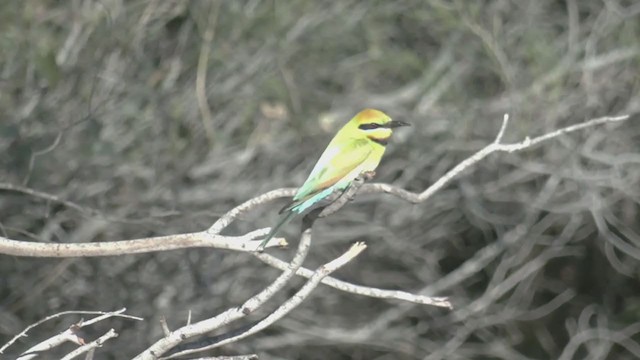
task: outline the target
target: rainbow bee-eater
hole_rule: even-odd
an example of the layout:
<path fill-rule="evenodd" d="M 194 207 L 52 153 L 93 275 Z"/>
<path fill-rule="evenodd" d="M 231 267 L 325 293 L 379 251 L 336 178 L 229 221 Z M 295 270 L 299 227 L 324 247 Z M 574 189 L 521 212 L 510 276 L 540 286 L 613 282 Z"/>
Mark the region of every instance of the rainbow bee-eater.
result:
<path fill-rule="evenodd" d="M 385 151 L 386 146 L 394 128 L 410 124 L 393 120 L 383 112 L 372 109 L 365 109 L 358 113 L 338 131 L 318 160 L 305 182 L 298 190 L 291 202 L 279 212 L 284 214 L 256 250 L 262 251 L 270 239 L 286 224 L 296 215 L 301 214 L 315 207 L 322 206 L 324 199 L 326 207 L 326 199 L 335 192 L 344 192 L 360 174 L 373 172 L 378 166 Z"/>

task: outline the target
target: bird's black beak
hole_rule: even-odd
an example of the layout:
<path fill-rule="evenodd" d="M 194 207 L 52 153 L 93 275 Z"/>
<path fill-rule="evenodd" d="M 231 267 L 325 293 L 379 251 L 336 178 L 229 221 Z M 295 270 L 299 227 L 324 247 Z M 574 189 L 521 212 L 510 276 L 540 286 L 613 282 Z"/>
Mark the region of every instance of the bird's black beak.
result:
<path fill-rule="evenodd" d="M 410 124 L 405 122 L 393 120 L 385 124 L 385 127 L 389 128 L 393 128 L 405 126 L 410 126 Z"/>

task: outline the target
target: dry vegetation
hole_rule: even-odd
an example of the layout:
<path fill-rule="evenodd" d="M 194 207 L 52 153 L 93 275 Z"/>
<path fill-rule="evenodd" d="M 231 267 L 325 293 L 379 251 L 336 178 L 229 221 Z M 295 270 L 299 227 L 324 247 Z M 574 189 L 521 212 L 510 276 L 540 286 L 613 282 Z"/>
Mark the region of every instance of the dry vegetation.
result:
<path fill-rule="evenodd" d="M 459 162 L 494 139 L 506 111 L 512 118 L 504 139 L 514 142 L 599 116 L 633 114 L 629 120 L 566 135 L 524 152 L 494 155 L 477 164 L 425 203 L 416 205 L 382 194 L 363 195 L 335 215 L 317 222 L 305 267 L 314 268 L 339 256 L 355 241 L 367 241 L 368 249 L 333 275 L 356 284 L 450 297 L 455 310 L 354 295 L 320 285 L 304 303 L 275 325 L 249 338 L 211 351 L 209 355 L 259 354 L 261 359 L 632 359 L 640 357 L 640 125 L 635 113 L 640 111 L 640 4 L 634 0 L 495 1 L 163 1 L 81 0 L 3 2 L 0 8 L 0 178 L 0 237 L 41 242 L 100 242 L 204 230 L 231 208 L 268 190 L 300 184 L 332 135 L 347 118 L 363 107 L 376 107 L 414 125 L 394 139 L 375 179 L 420 192 Z M 160 321 L 164 316 L 170 329 L 241 304 L 281 273 L 243 252 L 189 249 L 118 257 L 45 259 L 0 255 L 0 346 L 36 320 L 66 310 L 111 311 L 122 308 L 145 321 L 113 317 L 92 327 L 96 338 L 113 327 L 119 335 L 95 353 L 98 359 L 130 359 L 163 335 Z M 80 319 L 69 314 L 39 326 L 7 350 L 8 359 Z M 237 220 L 225 233 L 238 235 L 273 224 L 281 204 L 273 202 Z M 259 319 L 296 292 L 304 282 L 298 277 L 248 320 Z M 286 231 L 292 249 L 267 251 L 289 261 L 297 244 L 295 224 Z M 64 203 L 8 189 L 10 184 L 58 196 Z M 47 354 L 59 358 L 77 346 L 69 343 Z"/>

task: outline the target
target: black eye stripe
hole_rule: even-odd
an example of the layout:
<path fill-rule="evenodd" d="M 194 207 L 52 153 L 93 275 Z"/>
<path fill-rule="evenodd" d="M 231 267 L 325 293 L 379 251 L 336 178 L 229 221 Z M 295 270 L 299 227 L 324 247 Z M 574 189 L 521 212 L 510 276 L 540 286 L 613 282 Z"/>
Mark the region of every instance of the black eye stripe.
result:
<path fill-rule="evenodd" d="M 358 128 L 362 130 L 371 130 L 376 129 L 382 127 L 382 125 L 374 123 L 366 123 L 365 124 L 361 124 Z"/>

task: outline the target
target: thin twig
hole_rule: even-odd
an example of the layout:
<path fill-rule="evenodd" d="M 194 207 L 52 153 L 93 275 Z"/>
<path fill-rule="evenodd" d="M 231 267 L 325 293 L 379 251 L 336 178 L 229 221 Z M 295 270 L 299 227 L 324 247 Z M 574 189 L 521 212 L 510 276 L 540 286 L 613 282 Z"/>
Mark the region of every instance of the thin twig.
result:
<path fill-rule="evenodd" d="M 507 128 L 509 120 L 509 114 L 504 114 L 502 124 L 494 142 L 495 143 L 499 143 L 501 142 Z"/>
<path fill-rule="evenodd" d="M 59 131 L 56 137 L 52 144 L 41 150 L 35 151 L 31 154 L 28 165 L 27 173 L 25 177 L 22 182 L 23 185 L 27 185 L 30 179 L 35 163 L 36 157 L 44 155 L 54 150 L 59 144 L 61 139 L 62 139 L 63 131 Z"/>
<path fill-rule="evenodd" d="M 203 125 L 210 144 L 213 144 L 215 137 L 213 118 L 207 99 L 206 88 L 207 69 L 208 67 L 210 49 L 215 33 L 215 28 L 217 21 L 221 1 L 213 1 L 210 6 L 208 22 L 204 33 L 197 66 L 196 89 L 198 104 L 202 118 Z"/>
<path fill-rule="evenodd" d="M 105 214 L 98 210 L 89 207 L 83 206 L 77 203 L 68 200 L 56 195 L 33 189 L 25 186 L 12 184 L 13 183 L 0 182 L 0 190 L 15 192 L 20 193 L 44 200 L 55 203 L 61 204 L 71 209 L 73 209 L 79 212 L 84 216 L 93 217 L 112 222 L 132 224 L 142 224 L 151 222 L 151 221 L 149 216 L 140 218 L 124 218 Z"/>
<path fill-rule="evenodd" d="M 16 185 L 10 183 L 6 183 L 2 182 L 0 185 L 0 190 L 12 191 L 21 193 L 53 202 L 62 204 L 77 211 L 85 213 L 92 213 L 92 211 L 75 203 L 61 198 L 55 195 L 50 194 L 29 188 L 24 186 Z"/>
<path fill-rule="evenodd" d="M 95 315 L 101 315 L 109 317 L 121 317 L 140 321 L 144 320 L 142 318 L 129 315 L 123 314 L 126 310 L 126 308 L 123 308 L 112 312 L 90 311 L 66 311 L 58 313 L 51 315 L 32 324 L 28 326 L 21 332 L 15 336 L 8 342 L 0 348 L 0 354 L 1 354 L 18 339 L 26 336 L 27 332 L 43 323 L 56 318 L 67 315 L 74 315 L 79 314 L 84 315 L 88 314 Z M 95 322 L 94 320 L 100 318 L 101 320 L 105 318 L 101 316 L 94 319 L 89 320 L 84 322 L 82 326 L 86 326 L 87 324 L 91 324 Z"/>
<path fill-rule="evenodd" d="M 123 309 L 109 313 L 99 312 L 90 312 L 76 311 L 64 312 L 71 314 L 80 314 L 84 313 L 101 314 L 101 316 L 86 322 L 80 322 L 72 325 L 66 330 L 59 334 L 49 338 L 33 346 L 21 354 L 18 360 L 29 360 L 34 358 L 43 352 L 58 346 L 68 341 L 78 344 L 83 344 L 85 340 L 78 336 L 78 329 L 96 322 L 102 320 L 112 317 L 123 317 L 136 320 L 142 320 L 142 318 L 121 314 L 125 309 Z M 3 351 L 20 336 L 24 336 L 29 329 L 41 323 L 54 317 L 60 316 L 63 312 L 49 317 L 29 327 L 2 348 Z"/>
<path fill-rule="evenodd" d="M 430 305 L 448 308 L 452 308 L 452 304 L 449 302 L 447 297 L 434 297 L 397 290 L 389 290 L 381 289 L 354 284 L 328 276 L 320 281 L 324 284 L 345 292 L 376 298 L 401 300 L 418 304 Z M 287 263 L 273 256 L 266 253 L 254 253 L 252 254 L 270 266 L 283 270 L 287 267 Z M 297 275 L 309 278 L 314 275 L 314 271 L 300 266 L 296 273 Z"/>
<path fill-rule="evenodd" d="M 118 336 L 114 329 L 110 329 L 109 331 L 97 339 L 79 347 L 69 353 L 60 360 L 69 360 L 73 359 L 82 354 L 102 346 L 107 340 L 114 338 Z"/>

